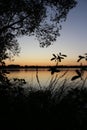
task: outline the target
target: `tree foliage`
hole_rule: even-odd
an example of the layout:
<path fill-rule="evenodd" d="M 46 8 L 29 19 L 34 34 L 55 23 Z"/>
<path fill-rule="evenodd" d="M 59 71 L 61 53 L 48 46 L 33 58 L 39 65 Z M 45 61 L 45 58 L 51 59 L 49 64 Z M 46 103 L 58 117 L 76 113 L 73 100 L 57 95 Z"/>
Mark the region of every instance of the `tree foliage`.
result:
<path fill-rule="evenodd" d="M 31 35 L 35 35 L 39 41 L 40 42 L 40 46 L 44 47 L 45 46 L 49 46 L 52 42 L 56 40 L 57 36 L 60 36 L 59 31 L 61 28 L 61 22 L 66 20 L 66 17 L 68 13 L 76 4 L 77 3 L 76 0 L 0 0 L 0 62 L 9 57 L 13 55 L 18 54 L 19 50 L 17 41 L 17 37 L 21 35 L 26 35 L 30 36 Z"/>

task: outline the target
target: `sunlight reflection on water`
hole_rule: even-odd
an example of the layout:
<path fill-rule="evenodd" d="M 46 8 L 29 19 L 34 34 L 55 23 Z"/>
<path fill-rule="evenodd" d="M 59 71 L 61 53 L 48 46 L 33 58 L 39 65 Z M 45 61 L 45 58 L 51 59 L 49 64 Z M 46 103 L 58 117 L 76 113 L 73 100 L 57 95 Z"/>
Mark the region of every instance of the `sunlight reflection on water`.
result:
<path fill-rule="evenodd" d="M 84 73 L 83 78 L 84 80 L 80 80 L 82 79 L 80 78 L 76 79 L 75 81 L 71 81 L 72 77 L 76 75 L 77 75 L 75 71 L 76 70 L 61 70 L 60 72 L 56 73 L 55 72 L 52 76 L 51 73 L 51 72 L 46 69 L 42 69 L 38 70 L 38 77 L 40 84 L 42 87 L 46 87 L 49 86 L 50 83 L 53 78 L 55 79 L 56 76 L 57 83 L 60 85 L 64 82 L 65 78 L 66 80 L 66 84 L 70 85 L 73 84 L 78 85 L 83 84 L 83 82 L 85 79 L 87 77 L 87 73 L 85 70 Z M 29 85 L 30 86 L 36 86 L 38 87 L 39 85 L 37 80 L 36 73 L 37 73 L 35 69 L 21 69 L 17 70 L 9 70 L 10 73 L 7 75 L 9 79 L 15 78 L 24 79 L 25 79 L 25 80 Z M 85 86 L 87 86 L 87 80 L 85 83 Z"/>

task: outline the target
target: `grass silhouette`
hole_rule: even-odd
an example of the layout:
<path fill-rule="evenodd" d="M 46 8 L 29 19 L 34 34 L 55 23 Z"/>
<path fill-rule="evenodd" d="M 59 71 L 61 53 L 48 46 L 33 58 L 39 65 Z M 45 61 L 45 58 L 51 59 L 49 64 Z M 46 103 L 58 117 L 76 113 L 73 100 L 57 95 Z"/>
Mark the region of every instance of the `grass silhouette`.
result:
<path fill-rule="evenodd" d="M 69 90 L 65 85 L 66 80 L 65 79 L 63 83 L 60 88 L 59 85 L 55 90 L 55 85 L 57 82 L 56 77 L 53 79 L 52 79 L 48 87 L 49 88 L 35 88 L 31 87 L 26 90 L 22 87 L 25 82 L 23 79 L 13 79 L 13 81 L 6 84 L 0 84 L 0 129 L 5 130 L 3 129 L 19 130 L 23 129 L 24 130 L 28 129 L 29 130 L 65 130 L 63 129 L 70 130 L 87 130 L 87 88 L 83 86 L 74 87 L 70 86 Z"/>

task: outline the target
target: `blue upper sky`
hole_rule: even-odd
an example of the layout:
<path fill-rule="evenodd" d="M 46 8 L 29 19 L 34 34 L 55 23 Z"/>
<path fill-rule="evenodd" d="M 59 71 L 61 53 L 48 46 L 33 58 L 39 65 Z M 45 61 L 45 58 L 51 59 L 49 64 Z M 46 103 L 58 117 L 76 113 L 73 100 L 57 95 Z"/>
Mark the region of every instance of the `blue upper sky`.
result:
<path fill-rule="evenodd" d="M 58 37 L 56 42 L 52 45 L 47 48 L 41 48 L 39 47 L 39 43 L 36 39 L 35 37 L 22 37 L 18 39 L 19 42 L 21 47 L 21 51 L 19 57 L 15 57 L 15 61 L 13 62 L 8 62 L 6 63 L 13 64 L 17 64 L 26 65 L 24 64 L 31 65 L 52 65 L 52 61 L 49 60 L 52 58 L 52 54 L 54 53 L 56 54 L 60 52 L 66 54 L 68 57 L 60 64 L 68 64 L 66 65 L 73 64 L 77 64 L 76 59 L 77 61 L 78 55 L 82 54 L 87 53 L 87 0 L 78 0 L 78 2 L 77 6 L 70 11 L 67 17 L 67 18 L 66 22 L 63 22 L 62 25 L 62 30 L 60 32 L 60 37 Z"/>

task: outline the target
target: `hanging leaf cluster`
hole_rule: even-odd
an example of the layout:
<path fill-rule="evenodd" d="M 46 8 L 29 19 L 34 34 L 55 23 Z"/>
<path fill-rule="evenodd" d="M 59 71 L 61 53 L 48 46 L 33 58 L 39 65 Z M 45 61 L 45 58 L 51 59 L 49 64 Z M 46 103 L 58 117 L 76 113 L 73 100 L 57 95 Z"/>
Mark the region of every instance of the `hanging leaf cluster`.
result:
<path fill-rule="evenodd" d="M 87 53 L 85 53 L 84 56 L 79 55 L 79 57 L 77 61 L 78 62 L 79 62 L 83 59 L 87 61 Z"/>
<path fill-rule="evenodd" d="M 62 59 L 65 59 L 63 58 L 68 56 L 64 54 L 61 54 L 61 51 L 60 53 L 56 55 L 54 53 L 53 55 L 53 59 L 52 57 L 51 61 L 55 60 L 53 61 L 57 62 L 61 62 Z"/>

